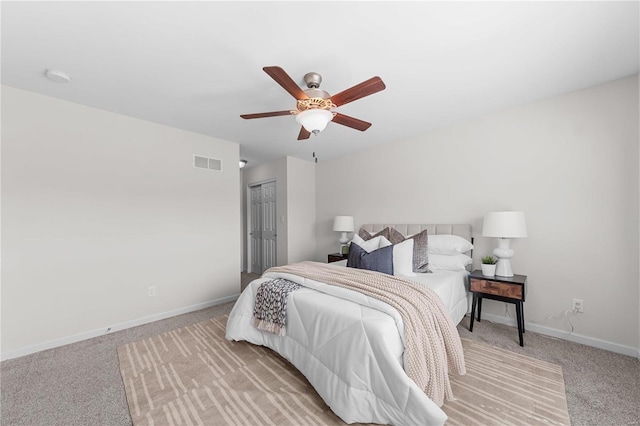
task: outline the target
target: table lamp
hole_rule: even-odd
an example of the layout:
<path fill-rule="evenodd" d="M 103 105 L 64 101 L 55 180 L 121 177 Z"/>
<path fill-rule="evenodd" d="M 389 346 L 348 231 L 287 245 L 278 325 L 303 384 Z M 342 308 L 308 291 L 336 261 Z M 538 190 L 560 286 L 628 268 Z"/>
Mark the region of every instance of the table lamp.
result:
<path fill-rule="evenodd" d="M 510 247 L 510 242 L 512 238 L 520 238 L 527 237 L 527 231 L 524 213 L 520 211 L 503 211 L 501 212 L 492 212 L 485 215 L 483 223 L 483 230 L 482 235 L 486 237 L 494 237 L 498 238 L 498 247 L 494 249 L 493 253 L 498 259 L 495 274 L 499 276 L 510 277 L 514 276 L 511 266 L 510 260 L 513 256 L 514 252 Z"/>
<path fill-rule="evenodd" d="M 333 230 L 342 233 L 341 237 L 339 241 L 341 244 L 345 244 L 349 242 L 349 239 L 347 235 L 348 232 L 354 232 L 354 218 L 351 216 L 335 216 L 333 224 Z"/>

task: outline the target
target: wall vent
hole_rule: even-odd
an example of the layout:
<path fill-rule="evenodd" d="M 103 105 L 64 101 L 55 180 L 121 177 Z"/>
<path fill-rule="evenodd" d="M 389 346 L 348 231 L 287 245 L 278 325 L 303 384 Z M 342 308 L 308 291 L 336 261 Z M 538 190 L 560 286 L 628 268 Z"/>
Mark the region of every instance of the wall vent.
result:
<path fill-rule="evenodd" d="M 194 168 L 199 168 L 213 170 L 218 171 L 222 171 L 222 161 L 218 159 L 211 158 L 195 155 L 194 156 Z"/>

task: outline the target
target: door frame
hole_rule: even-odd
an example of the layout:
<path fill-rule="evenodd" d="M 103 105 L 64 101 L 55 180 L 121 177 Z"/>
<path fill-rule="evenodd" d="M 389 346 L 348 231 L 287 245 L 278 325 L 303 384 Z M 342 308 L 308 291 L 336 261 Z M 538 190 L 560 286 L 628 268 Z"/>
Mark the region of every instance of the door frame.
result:
<path fill-rule="evenodd" d="M 269 178 L 264 180 L 253 182 L 246 184 L 246 201 L 245 206 L 246 218 L 246 222 L 245 226 L 246 230 L 247 263 L 247 273 L 255 273 L 251 270 L 252 258 L 252 245 L 250 231 L 251 233 L 251 187 L 253 187 L 273 182 L 276 187 L 276 219 L 278 218 L 277 202 L 278 192 L 278 184 L 276 178 Z M 279 227 L 278 220 L 276 220 L 276 229 Z M 276 251 L 277 249 L 277 237 L 276 239 Z"/>

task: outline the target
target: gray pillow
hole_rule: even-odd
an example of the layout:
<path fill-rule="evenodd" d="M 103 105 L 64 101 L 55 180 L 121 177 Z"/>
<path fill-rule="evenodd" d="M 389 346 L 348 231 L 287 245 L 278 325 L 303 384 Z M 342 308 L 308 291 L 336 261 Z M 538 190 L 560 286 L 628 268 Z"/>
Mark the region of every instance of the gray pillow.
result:
<path fill-rule="evenodd" d="M 375 250 L 369 253 L 357 244 L 352 242 L 350 246 L 349 255 L 347 263 L 347 267 L 370 270 L 380 272 L 391 275 L 393 275 L 393 246 L 389 246 Z"/>
<path fill-rule="evenodd" d="M 408 238 L 414 240 L 413 257 L 413 272 L 417 272 L 424 273 L 428 272 L 428 237 L 427 230 L 423 231 Z M 405 241 L 407 238 L 394 228 L 390 228 L 389 233 L 389 241 L 394 245 Z"/>
<path fill-rule="evenodd" d="M 367 241 L 378 236 L 384 236 L 388 241 L 390 238 L 390 228 L 386 227 L 382 230 L 375 234 L 371 234 L 363 228 L 361 227 L 359 230 L 358 234 L 363 240 Z"/>

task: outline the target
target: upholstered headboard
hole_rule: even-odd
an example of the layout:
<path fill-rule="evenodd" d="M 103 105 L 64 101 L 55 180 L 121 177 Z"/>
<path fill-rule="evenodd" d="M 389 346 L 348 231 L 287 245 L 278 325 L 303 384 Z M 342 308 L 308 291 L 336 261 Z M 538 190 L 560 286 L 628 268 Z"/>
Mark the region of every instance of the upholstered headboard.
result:
<path fill-rule="evenodd" d="M 450 234 L 462 237 L 469 241 L 472 241 L 472 229 L 470 224 L 366 224 L 361 227 L 371 233 L 375 233 L 387 227 L 392 227 L 401 232 L 404 236 L 411 235 L 421 232 L 426 229 L 428 234 L 432 235 L 445 234 Z"/>

